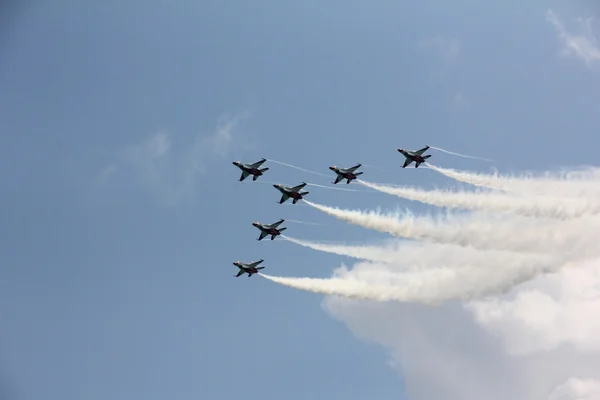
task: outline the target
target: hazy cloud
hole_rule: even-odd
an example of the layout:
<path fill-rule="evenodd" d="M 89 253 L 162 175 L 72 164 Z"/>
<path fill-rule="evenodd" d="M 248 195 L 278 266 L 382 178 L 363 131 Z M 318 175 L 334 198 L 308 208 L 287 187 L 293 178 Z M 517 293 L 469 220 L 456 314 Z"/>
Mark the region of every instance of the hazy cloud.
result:
<path fill-rule="evenodd" d="M 574 34 L 568 31 L 560 19 L 556 16 L 552 10 L 548 10 L 546 14 L 546 20 L 554 26 L 563 45 L 560 53 L 566 56 L 572 55 L 580 59 L 588 66 L 595 62 L 600 61 L 600 50 L 595 36 L 592 29 L 592 19 L 578 19 L 577 22 L 581 31 L 579 35 Z"/>
<path fill-rule="evenodd" d="M 458 39 L 439 36 L 432 37 L 423 39 L 418 42 L 418 47 L 423 51 L 434 55 L 439 59 L 435 69 L 434 75 L 439 76 L 445 75 L 452 66 L 457 63 L 461 54 L 461 44 Z"/>
<path fill-rule="evenodd" d="M 464 93 L 459 91 L 454 94 L 453 99 L 453 104 L 456 109 L 461 110 L 465 110 L 469 108 L 470 106 L 470 101 L 466 96 Z"/>
<path fill-rule="evenodd" d="M 103 169 L 100 174 L 100 178 L 105 180 L 118 174 L 134 173 L 130 177 L 134 179 L 141 179 L 144 184 L 158 195 L 165 203 L 172 205 L 185 198 L 193 195 L 197 178 L 201 174 L 205 172 L 205 168 L 212 158 L 217 157 L 221 158 L 228 155 L 235 140 L 235 133 L 242 120 L 249 117 L 249 113 L 245 112 L 236 115 L 224 114 L 218 118 L 215 129 L 210 134 L 202 133 L 196 136 L 192 143 L 178 151 L 173 148 L 171 134 L 164 132 L 159 132 L 147 138 L 140 143 L 126 147 L 120 153 L 117 160 Z"/>

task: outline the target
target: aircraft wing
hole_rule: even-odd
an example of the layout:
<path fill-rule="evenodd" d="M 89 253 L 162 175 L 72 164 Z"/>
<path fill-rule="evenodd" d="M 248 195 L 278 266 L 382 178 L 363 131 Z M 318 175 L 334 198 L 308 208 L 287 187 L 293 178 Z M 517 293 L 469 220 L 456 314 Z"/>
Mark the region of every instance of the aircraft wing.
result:
<path fill-rule="evenodd" d="M 340 182 L 340 181 L 344 179 L 345 178 L 341 175 L 337 175 L 336 180 L 335 179 L 334 184 L 336 184 Z"/>
<path fill-rule="evenodd" d="M 261 240 L 269 234 L 264 231 L 261 231 L 261 232 L 260 236 L 258 240 Z"/>
<path fill-rule="evenodd" d="M 288 194 L 283 193 L 279 203 L 281 204 L 285 202 L 290 196 L 286 195 Z"/>
<path fill-rule="evenodd" d="M 361 164 L 358 164 L 348 169 L 349 172 L 353 172 L 361 166 Z"/>
<path fill-rule="evenodd" d="M 264 261 L 262 258 L 261 260 L 259 260 L 255 262 L 248 264 L 249 267 L 255 267 Z"/>
<path fill-rule="evenodd" d="M 282 218 L 281 220 L 276 222 L 272 224 L 271 225 L 272 228 L 276 228 L 284 222 L 284 221 Z"/>
<path fill-rule="evenodd" d="M 420 155 L 421 155 L 427 150 L 431 147 L 427 146 L 419 150 L 415 151 L 415 154 Z"/>
<path fill-rule="evenodd" d="M 250 174 L 244 170 L 241 175 L 239 180 L 242 181 L 247 178 Z"/>
<path fill-rule="evenodd" d="M 258 168 L 267 160 L 265 159 L 264 158 L 259 161 L 255 163 L 251 164 L 251 168 Z"/>
<path fill-rule="evenodd" d="M 404 163 L 403 166 L 403 168 L 407 167 L 409 165 L 414 161 L 412 160 L 407 158 Z"/>
<path fill-rule="evenodd" d="M 241 269 L 240 270 L 235 276 L 236 277 L 238 277 L 245 273 L 245 271 Z"/>
<path fill-rule="evenodd" d="M 303 182 L 302 184 L 295 186 L 289 189 L 292 190 L 290 191 L 296 192 L 300 190 L 305 186 L 307 185 L 307 184 Z"/>

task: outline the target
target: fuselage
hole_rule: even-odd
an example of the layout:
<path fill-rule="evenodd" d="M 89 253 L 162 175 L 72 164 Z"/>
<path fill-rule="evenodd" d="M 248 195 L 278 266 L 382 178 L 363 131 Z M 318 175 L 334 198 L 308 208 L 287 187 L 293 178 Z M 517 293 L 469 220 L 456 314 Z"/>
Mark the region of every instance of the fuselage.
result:
<path fill-rule="evenodd" d="M 425 159 L 421 156 L 414 153 L 413 152 L 402 149 L 398 149 L 399 152 L 403 154 L 406 158 L 410 159 L 416 162 L 421 162 L 421 163 L 425 161 Z"/>
<path fill-rule="evenodd" d="M 261 170 L 257 168 L 253 168 L 249 165 L 248 164 L 244 164 L 238 161 L 236 161 L 232 163 L 242 170 L 247 172 L 248 173 L 255 176 L 260 176 L 264 174 Z"/>
<path fill-rule="evenodd" d="M 356 175 L 352 172 L 346 171 L 348 170 L 338 168 L 335 166 L 328 167 L 337 174 L 343 176 L 344 178 L 352 180 L 353 179 L 357 179 L 357 175 Z"/>
<path fill-rule="evenodd" d="M 291 190 L 291 188 L 278 184 L 274 184 L 273 186 L 281 192 L 294 199 L 302 199 L 302 195 L 299 191 L 295 191 Z"/>
<path fill-rule="evenodd" d="M 258 270 L 254 267 L 248 266 L 238 261 L 236 262 L 235 262 L 232 264 L 236 266 L 241 270 L 242 270 L 247 273 L 258 273 Z"/>
<path fill-rule="evenodd" d="M 279 235 L 280 233 L 279 229 L 273 227 L 269 225 L 264 225 L 257 222 L 253 222 L 252 225 L 264 232 L 268 233 L 270 235 Z"/>

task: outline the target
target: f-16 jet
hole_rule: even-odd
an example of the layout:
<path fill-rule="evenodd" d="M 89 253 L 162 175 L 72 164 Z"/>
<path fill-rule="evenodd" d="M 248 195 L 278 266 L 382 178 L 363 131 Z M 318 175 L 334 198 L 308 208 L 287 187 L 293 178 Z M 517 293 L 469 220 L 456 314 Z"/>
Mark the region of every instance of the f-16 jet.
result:
<path fill-rule="evenodd" d="M 270 168 L 259 168 L 266 160 L 264 158 L 257 162 L 252 164 L 248 164 L 242 163 L 238 161 L 234 161 L 233 164 L 242 170 L 242 173 L 239 181 L 242 181 L 248 177 L 249 175 L 253 175 L 253 181 L 256 181 L 259 176 L 264 175 L 262 174 Z"/>
<path fill-rule="evenodd" d="M 252 223 L 252 225 L 259 229 L 261 233 L 258 239 L 259 241 L 265 238 L 266 236 L 271 235 L 271 240 L 274 240 L 276 236 L 280 235 L 282 231 L 286 230 L 286 227 L 278 228 L 284 221 L 284 219 L 280 219 L 280 220 L 270 225 L 264 224 L 257 222 Z"/>
<path fill-rule="evenodd" d="M 290 198 L 294 199 L 291 203 L 296 204 L 298 200 L 303 199 L 303 195 L 304 196 L 310 193 L 306 191 L 304 192 L 299 191 L 308 184 L 304 182 L 302 184 L 292 187 L 288 187 L 283 185 L 277 184 L 272 185 L 281 192 L 282 196 L 279 202 L 280 205 Z"/>
<path fill-rule="evenodd" d="M 362 164 L 358 164 L 350 168 L 345 169 L 334 166 L 328 168 L 333 171 L 337 174 L 336 180 L 332 183 L 336 184 L 343 180 L 343 179 L 347 179 L 347 185 L 353 180 L 355 179 L 364 172 L 355 172 Z"/>
<path fill-rule="evenodd" d="M 258 271 L 265 268 L 266 267 L 256 267 L 265 260 L 262 259 L 251 263 L 243 263 L 239 261 L 234 262 L 233 265 L 237 266 L 240 270 L 235 277 L 239 277 L 245 273 L 247 273 L 249 278 L 250 277 L 254 274 L 259 272 Z"/>
<path fill-rule="evenodd" d="M 415 168 L 418 168 L 420 164 L 425 162 L 431 155 L 427 155 L 423 156 L 423 153 L 431 147 L 428 146 L 416 151 L 405 150 L 400 148 L 399 147 L 398 152 L 402 153 L 406 159 L 402 168 L 405 168 L 413 162 L 415 162 Z"/>

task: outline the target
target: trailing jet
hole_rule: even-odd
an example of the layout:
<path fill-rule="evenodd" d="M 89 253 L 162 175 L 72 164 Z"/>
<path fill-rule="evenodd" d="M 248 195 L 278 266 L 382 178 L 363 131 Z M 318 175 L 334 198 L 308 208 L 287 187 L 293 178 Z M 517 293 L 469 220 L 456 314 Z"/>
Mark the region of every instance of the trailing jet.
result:
<path fill-rule="evenodd" d="M 282 231 L 286 230 L 286 227 L 278 228 L 280 224 L 284 222 L 284 219 L 280 219 L 280 220 L 274 223 L 269 225 L 256 222 L 252 223 L 252 225 L 259 229 L 261 233 L 258 239 L 259 241 L 266 237 L 266 236 L 271 235 L 271 240 L 274 240 L 276 236 L 280 235 Z"/>
<path fill-rule="evenodd" d="M 259 176 L 264 175 L 262 174 L 270 168 L 258 168 L 267 160 L 263 158 L 259 161 L 255 163 L 251 164 L 245 164 L 238 161 L 233 162 L 233 164 L 242 170 L 242 174 L 239 181 L 243 181 L 245 179 L 250 175 L 253 175 L 253 181 L 256 181 Z"/>
<path fill-rule="evenodd" d="M 282 196 L 279 202 L 280 205 L 290 198 L 294 199 L 291 203 L 296 204 L 298 200 L 303 199 L 303 195 L 304 196 L 310 193 L 308 192 L 299 192 L 303 187 L 307 185 L 304 181 L 302 184 L 292 187 L 288 187 L 283 185 L 277 184 L 272 185 L 281 192 Z"/>
<path fill-rule="evenodd" d="M 334 166 L 328 168 L 333 171 L 337 174 L 336 180 L 332 183 L 337 184 L 342 180 L 347 178 L 347 185 L 353 180 L 355 179 L 364 172 L 355 172 L 362 164 L 358 164 L 350 168 L 345 169 Z"/>
<path fill-rule="evenodd" d="M 423 156 L 423 153 L 431 147 L 427 146 L 417 151 L 412 151 L 406 150 L 399 148 L 398 152 L 402 153 L 405 156 L 406 160 L 402 168 L 405 168 L 413 162 L 416 162 L 415 168 L 418 168 L 420 164 L 425 162 L 431 155 L 427 155 Z"/>
<path fill-rule="evenodd" d="M 239 261 L 234 262 L 233 265 L 237 266 L 240 270 L 235 277 L 238 277 L 246 273 L 248 274 L 248 277 L 250 277 L 254 274 L 259 272 L 258 271 L 265 268 L 266 267 L 256 267 L 265 260 L 262 259 L 255 262 L 250 263 L 246 264 Z"/>

